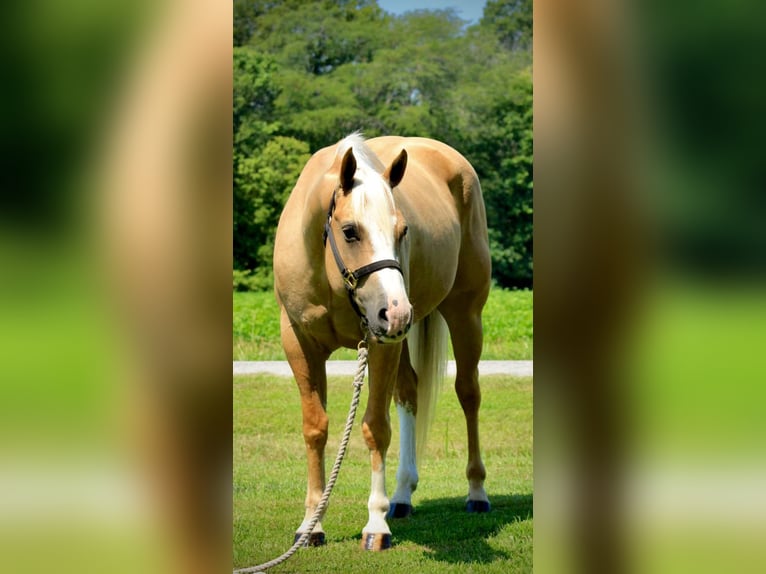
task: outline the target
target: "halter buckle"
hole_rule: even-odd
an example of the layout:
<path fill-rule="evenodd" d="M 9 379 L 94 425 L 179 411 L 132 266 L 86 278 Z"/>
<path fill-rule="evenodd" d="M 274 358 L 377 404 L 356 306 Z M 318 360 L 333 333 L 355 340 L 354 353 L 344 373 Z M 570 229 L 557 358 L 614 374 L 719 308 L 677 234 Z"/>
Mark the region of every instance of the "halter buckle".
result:
<path fill-rule="evenodd" d="M 343 278 L 346 288 L 350 291 L 355 291 L 358 283 L 358 278 L 353 272 L 346 270 L 343 274 Z"/>

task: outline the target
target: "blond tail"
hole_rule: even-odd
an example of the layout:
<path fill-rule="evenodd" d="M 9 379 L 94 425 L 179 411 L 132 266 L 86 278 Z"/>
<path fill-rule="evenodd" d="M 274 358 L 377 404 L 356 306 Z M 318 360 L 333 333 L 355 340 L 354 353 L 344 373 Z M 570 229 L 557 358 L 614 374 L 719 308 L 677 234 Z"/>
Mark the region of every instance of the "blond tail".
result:
<path fill-rule="evenodd" d="M 424 455 L 428 432 L 434 417 L 437 399 L 440 392 L 446 368 L 448 328 L 444 319 L 439 312 L 435 311 L 413 326 L 408 337 L 408 346 L 412 365 L 418 377 L 417 392 L 416 439 L 416 457 L 419 462 Z"/>

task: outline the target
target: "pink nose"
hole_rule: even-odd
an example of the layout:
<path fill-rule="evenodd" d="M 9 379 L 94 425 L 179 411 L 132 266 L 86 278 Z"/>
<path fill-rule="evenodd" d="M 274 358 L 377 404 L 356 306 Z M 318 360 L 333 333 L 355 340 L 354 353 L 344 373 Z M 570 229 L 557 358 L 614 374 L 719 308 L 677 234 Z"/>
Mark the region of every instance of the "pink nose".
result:
<path fill-rule="evenodd" d="M 393 298 L 387 308 L 381 308 L 378 314 L 380 321 L 388 323 L 386 334 L 391 337 L 396 337 L 404 335 L 410 329 L 412 314 L 412 306 L 407 302 L 401 302 Z"/>

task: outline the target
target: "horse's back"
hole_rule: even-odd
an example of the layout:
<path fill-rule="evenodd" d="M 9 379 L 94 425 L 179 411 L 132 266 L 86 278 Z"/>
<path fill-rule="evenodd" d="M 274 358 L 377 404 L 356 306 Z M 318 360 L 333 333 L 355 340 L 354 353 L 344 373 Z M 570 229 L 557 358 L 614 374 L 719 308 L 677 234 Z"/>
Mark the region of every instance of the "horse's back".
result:
<path fill-rule="evenodd" d="M 400 187 L 404 190 L 402 196 L 407 195 L 416 201 L 441 193 L 454 205 L 463 235 L 475 234 L 479 243 L 486 242 L 486 213 L 478 177 L 474 169 L 465 157 L 449 145 L 433 139 L 417 137 L 385 136 L 368 140 L 369 145 L 381 158 L 385 165 L 402 149 L 406 149 L 408 154 L 408 170 Z M 446 213 L 442 212 L 438 216 L 443 217 Z"/>
<path fill-rule="evenodd" d="M 459 177 L 469 183 L 478 182 L 478 178 L 473 168 L 463 155 L 449 145 L 439 141 L 427 138 L 417 137 L 383 136 L 366 141 L 368 145 L 376 152 L 386 166 L 396 156 L 401 149 L 407 149 L 409 164 L 409 174 L 414 173 L 414 167 L 419 171 L 425 171 L 446 182 L 450 182 Z M 478 195 L 471 200 L 481 202 L 480 188 Z"/>

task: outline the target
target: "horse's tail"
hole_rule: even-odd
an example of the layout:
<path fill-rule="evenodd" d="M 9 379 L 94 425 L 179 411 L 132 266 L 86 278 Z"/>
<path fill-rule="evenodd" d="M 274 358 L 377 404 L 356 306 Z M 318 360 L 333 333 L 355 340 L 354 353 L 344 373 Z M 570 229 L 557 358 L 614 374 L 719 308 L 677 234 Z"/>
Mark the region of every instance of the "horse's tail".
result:
<path fill-rule="evenodd" d="M 422 460 L 425 450 L 427 435 L 434 417 L 436 404 L 446 369 L 448 327 L 444 319 L 438 311 L 435 311 L 413 326 L 408 337 L 408 346 L 412 365 L 418 377 L 417 390 L 416 443 L 416 452 L 417 460 Z"/>

